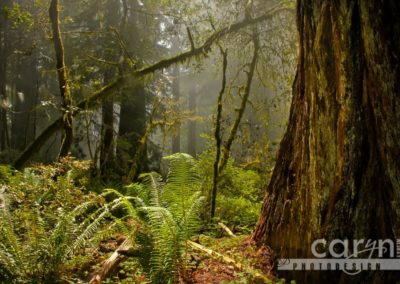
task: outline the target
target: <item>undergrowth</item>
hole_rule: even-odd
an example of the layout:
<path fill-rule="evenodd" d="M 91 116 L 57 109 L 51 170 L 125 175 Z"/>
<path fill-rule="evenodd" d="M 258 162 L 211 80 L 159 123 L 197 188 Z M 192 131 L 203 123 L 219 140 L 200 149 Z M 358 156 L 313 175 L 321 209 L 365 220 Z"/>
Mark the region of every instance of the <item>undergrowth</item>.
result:
<path fill-rule="evenodd" d="M 68 158 L 51 166 L 37 165 L 20 172 L 4 166 L 0 166 L 0 283 L 73 283 L 88 279 L 98 258 L 99 243 L 119 235 L 130 238 L 135 255 L 120 267 L 144 282 L 157 283 L 175 283 L 183 280 L 182 274 L 190 268 L 191 251 L 186 243 L 205 227 L 201 215 L 208 211 L 207 202 L 212 176 L 211 168 L 212 162 L 211 155 L 203 154 L 196 160 L 188 155 L 179 153 L 164 158 L 169 170 L 165 177 L 155 172 L 140 175 L 140 182 L 121 187 L 100 190 L 94 187 L 90 175 L 90 164 Z M 257 172 L 240 169 L 230 161 L 220 179 L 217 212 L 219 219 L 237 232 L 246 233 L 255 224 L 259 210 L 262 182 Z M 127 275 L 122 270 L 121 275 Z"/>

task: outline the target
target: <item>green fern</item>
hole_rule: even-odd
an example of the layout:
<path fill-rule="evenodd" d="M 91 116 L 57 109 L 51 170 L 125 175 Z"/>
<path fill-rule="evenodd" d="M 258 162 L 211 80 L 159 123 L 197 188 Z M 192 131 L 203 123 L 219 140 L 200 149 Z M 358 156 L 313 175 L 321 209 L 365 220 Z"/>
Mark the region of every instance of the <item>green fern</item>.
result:
<path fill-rule="evenodd" d="M 119 206 L 119 200 L 115 200 L 109 204 L 104 204 L 104 199 L 91 194 L 85 195 L 65 176 L 59 175 L 56 182 L 51 176 L 55 170 L 50 166 L 28 170 L 23 173 L 16 173 L 8 178 L 6 190 L 2 190 L 2 206 L 0 210 L 0 283 L 58 283 L 61 274 L 66 274 L 65 268 L 70 264 L 74 263 L 80 249 L 90 244 L 93 239 L 103 228 L 107 216 L 112 216 L 111 211 Z M 80 205 L 76 206 L 77 200 L 82 201 Z"/>
<path fill-rule="evenodd" d="M 173 281 L 177 271 L 183 262 L 183 254 L 185 250 L 185 243 L 199 229 L 199 213 L 204 199 L 200 195 L 200 183 L 196 174 L 193 170 L 194 161 L 192 157 L 186 154 L 180 153 L 164 158 L 170 162 L 170 168 L 167 179 L 165 184 L 159 182 L 159 176 L 152 174 L 146 176 L 147 180 L 152 182 L 147 183 L 151 198 L 148 206 L 139 209 L 144 212 L 147 219 L 147 223 L 153 244 L 150 260 L 150 280 L 154 283 L 169 283 Z"/>
<path fill-rule="evenodd" d="M 201 196 L 199 178 L 193 169 L 194 159 L 189 155 L 179 153 L 165 158 L 169 163 L 169 172 L 165 182 L 158 173 L 147 173 L 140 176 L 143 184 L 133 184 L 124 188 L 124 194 L 112 189 L 106 189 L 102 195 L 109 200 L 111 196 L 115 197 L 112 202 L 125 210 L 125 217 L 113 217 L 113 225 L 119 227 L 121 231 L 129 232 L 135 242 L 136 247 L 140 250 L 139 262 L 147 273 L 151 283 L 173 283 L 176 279 L 178 269 L 184 264 L 185 257 L 186 243 L 198 230 L 200 225 L 199 214 L 205 198 Z M 135 229 L 127 225 L 124 219 L 137 224 Z M 135 197 L 125 196 L 130 195 Z"/>

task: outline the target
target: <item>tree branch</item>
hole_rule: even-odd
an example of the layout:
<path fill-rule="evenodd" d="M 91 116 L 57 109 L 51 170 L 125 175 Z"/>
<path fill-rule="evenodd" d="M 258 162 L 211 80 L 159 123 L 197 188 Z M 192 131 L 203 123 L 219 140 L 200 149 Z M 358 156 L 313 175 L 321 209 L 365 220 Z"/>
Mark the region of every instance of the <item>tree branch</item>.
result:
<path fill-rule="evenodd" d="M 288 4 L 290 2 L 284 2 L 270 9 L 264 15 L 254 18 L 247 18 L 213 33 L 202 45 L 194 49 L 166 59 L 161 60 L 151 65 L 135 71 L 131 72 L 131 74 L 117 77 L 113 82 L 94 93 L 77 105 L 77 109 L 88 109 L 93 108 L 98 105 L 100 100 L 104 99 L 108 96 L 121 85 L 129 81 L 128 78 L 139 78 L 144 76 L 169 67 L 174 64 L 182 63 L 196 56 L 207 54 L 211 50 L 211 46 L 217 41 L 227 35 L 238 31 L 248 26 L 270 19 L 278 12 L 293 10 Z M 15 168 L 21 168 L 29 160 L 31 156 L 41 148 L 50 137 L 62 127 L 59 123 L 60 118 L 59 118 L 54 122 L 27 147 L 14 163 Z M 76 115 L 78 111 L 73 111 L 72 116 Z"/>
<path fill-rule="evenodd" d="M 242 99 L 240 107 L 235 121 L 232 127 L 228 138 L 224 144 L 223 150 L 223 154 L 221 160 L 218 171 L 222 172 L 226 165 L 228 161 L 231 147 L 235 138 L 242 118 L 245 110 L 250 93 L 253 77 L 256 67 L 258 57 L 259 47 L 259 41 L 257 35 L 254 35 L 254 49 L 252 61 L 250 65 L 249 71 L 245 71 L 247 76 L 247 80 Z"/>

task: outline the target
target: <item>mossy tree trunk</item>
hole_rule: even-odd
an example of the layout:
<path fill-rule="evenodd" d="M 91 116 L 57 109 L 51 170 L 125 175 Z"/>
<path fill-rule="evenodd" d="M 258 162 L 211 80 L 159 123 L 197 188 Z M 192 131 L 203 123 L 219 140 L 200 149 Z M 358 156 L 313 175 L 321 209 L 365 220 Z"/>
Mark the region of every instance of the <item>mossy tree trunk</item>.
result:
<path fill-rule="evenodd" d="M 282 255 L 289 257 L 306 257 L 310 255 L 310 243 L 317 238 L 379 239 L 399 238 L 400 166 L 400 93 L 400 21 L 398 16 L 400 12 L 400 1 L 361 0 L 357 1 L 313 1 L 297 0 L 297 21 L 299 36 L 299 59 L 296 78 L 293 87 L 293 97 L 288 128 L 280 146 L 275 169 L 265 197 L 260 218 L 253 237 L 257 243 L 270 245 Z"/>
<path fill-rule="evenodd" d="M 60 29 L 59 0 L 52 0 L 50 4 L 49 13 L 52 28 L 53 42 L 55 51 L 56 61 L 56 65 L 58 77 L 60 93 L 62 101 L 61 104 L 62 105 L 63 121 L 64 134 L 60 151 L 59 158 L 66 156 L 68 154 L 73 142 L 73 127 L 72 104 L 72 99 L 68 82 L 68 78 L 67 71 L 65 63 L 64 48 Z"/>

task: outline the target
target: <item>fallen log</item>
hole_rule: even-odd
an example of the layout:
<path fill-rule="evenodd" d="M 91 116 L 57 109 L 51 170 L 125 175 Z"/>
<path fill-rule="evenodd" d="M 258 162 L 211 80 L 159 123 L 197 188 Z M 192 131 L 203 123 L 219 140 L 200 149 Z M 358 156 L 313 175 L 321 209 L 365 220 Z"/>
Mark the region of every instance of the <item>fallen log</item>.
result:
<path fill-rule="evenodd" d="M 90 281 L 89 280 L 89 284 L 100 284 L 102 280 L 104 280 L 121 262 L 125 261 L 128 257 L 134 255 L 130 252 L 132 248 L 132 243 L 129 238 L 126 238 L 125 240 L 117 249 L 103 264 L 99 271 L 93 275 Z"/>
<path fill-rule="evenodd" d="M 248 266 L 246 266 L 234 260 L 234 259 L 217 252 L 203 246 L 199 244 L 189 240 L 187 243 L 192 249 L 206 254 L 212 258 L 225 263 L 231 265 L 237 269 L 243 271 L 256 279 L 262 280 L 265 283 L 275 283 L 272 279 L 267 276 Z"/>
<path fill-rule="evenodd" d="M 221 222 L 219 222 L 218 225 L 231 237 L 236 237 L 236 236 L 226 225 Z"/>

